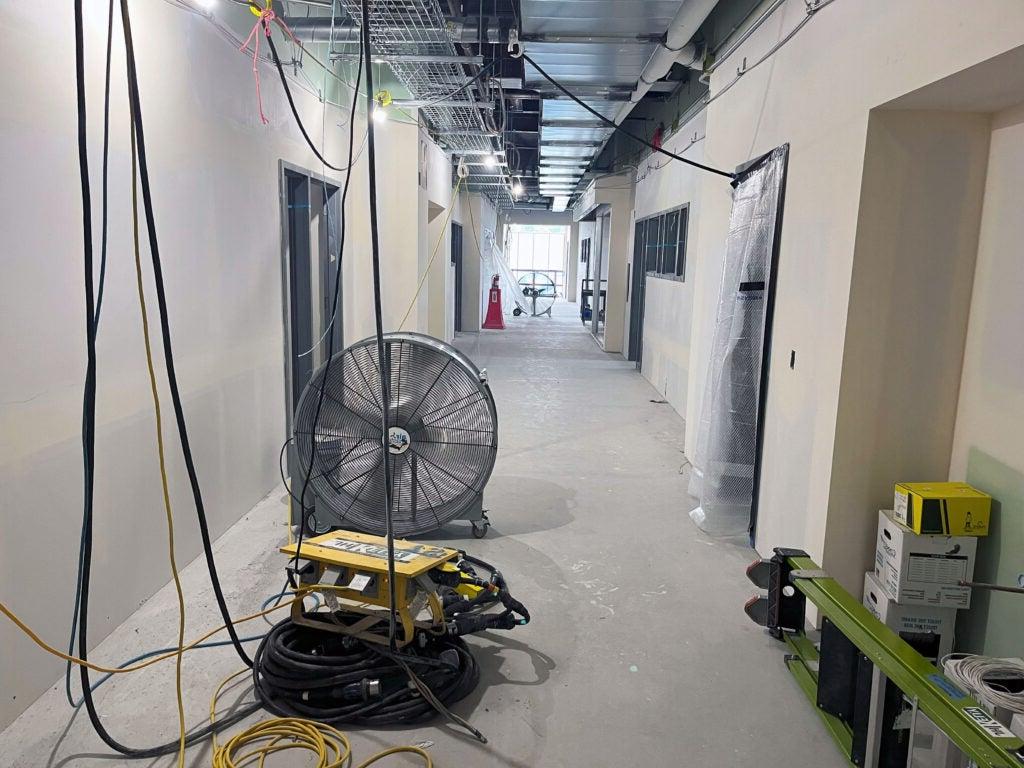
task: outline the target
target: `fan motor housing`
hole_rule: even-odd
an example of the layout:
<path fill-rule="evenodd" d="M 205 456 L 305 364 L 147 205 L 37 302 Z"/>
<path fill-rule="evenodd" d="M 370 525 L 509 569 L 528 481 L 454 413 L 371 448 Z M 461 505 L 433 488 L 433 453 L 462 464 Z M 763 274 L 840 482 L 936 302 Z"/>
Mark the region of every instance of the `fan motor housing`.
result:
<path fill-rule="evenodd" d="M 497 412 L 485 374 L 464 354 L 451 345 L 424 334 L 397 332 L 384 335 L 384 370 L 388 383 L 388 432 L 386 454 L 382 434 L 380 367 L 376 336 L 364 339 L 343 350 L 314 373 L 299 399 L 294 421 L 296 449 L 302 476 L 311 469 L 309 482 L 318 523 L 381 534 L 385 531 L 384 459 L 390 461 L 392 473 L 392 514 L 395 536 L 423 534 L 456 519 L 483 520 L 482 491 L 493 469 L 497 451 Z M 320 416 L 314 425 L 321 387 L 325 390 Z"/>

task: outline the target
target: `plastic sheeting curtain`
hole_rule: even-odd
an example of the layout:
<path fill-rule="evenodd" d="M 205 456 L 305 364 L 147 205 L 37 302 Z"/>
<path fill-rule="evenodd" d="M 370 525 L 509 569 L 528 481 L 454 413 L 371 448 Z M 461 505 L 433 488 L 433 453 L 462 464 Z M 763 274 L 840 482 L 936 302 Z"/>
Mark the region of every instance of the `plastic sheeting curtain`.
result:
<path fill-rule="evenodd" d="M 690 492 L 701 504 L 689 514 L 701 529 L 717 535 L 742 535 L 750 530 L 759 450 L 758 419 L 762 402 L 762 365 L 768 304 L 788 154 L 788 145 L 778 148 L 752 163 L 740 173 L 735 186 L 719 301 L 693 464 Z"/>
<path fill-rule="evenodd" d="M 522 294 L 518 283 L 507 262 L 501 249 L 497 244 L 493 234 L 490 230 L 485 230 L 483 247 L 481 251 L 482 316 L 486 315 L 488 295 L 492 278 L 496 273 L 499 277 L 499 286 L 502 292 L 502 311 L 506 319 L 512 317 L 513 310 L 517 305 L 525 312 L 529 311 Z"/>

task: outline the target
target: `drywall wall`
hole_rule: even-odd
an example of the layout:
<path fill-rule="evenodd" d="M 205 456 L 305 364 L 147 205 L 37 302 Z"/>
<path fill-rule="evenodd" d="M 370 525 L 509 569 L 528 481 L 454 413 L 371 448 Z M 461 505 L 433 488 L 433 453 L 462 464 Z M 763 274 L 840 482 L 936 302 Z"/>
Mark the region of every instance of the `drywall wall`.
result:
<path fill-rule="evenodd" d="M 425 239 L 421 245 L 425 258 L 423 269 L 430 271 L 422 293 L 426 297 L 427 333 L 448 342 L 453 338 L 453 306 L 454 272 L 451 262 L 451 209 L 454 202 L 452 184 L 452 166 L 450 157 L 425 135 L 419 138 L 421 157 L 420 184 L 420 197 L 427 205 L 428 226 Z"/>
<path fill-rule="evenodd" d="M 989 158 L 976 268 L 950 467 L 950 479 L 967 481 L 994 497 L 993 525 L 989 536 L 980 540 L 975 578 L 984 582 L 1016 585 L 1024 569 L 1024 449 L 1020 440 L 1024 430 L 1024 348 L 1020 336 L 1024 323 L 1024 262 L 1020 255 L 1020 244 L 1024 239 L 1024 219 L 1019 215 L 1020 181 L 1024 176 L 1024 104 L 997 113 L 993 118 Z M 1019 656 L 1021 652 L 1021 629 L 1024 625 L 1024 599 L 1012 594 L 975 591 L 971 609 L 958 619 L 958 641 L 964 649 L 1000 656 Z"/>
<path fill-rule="evenodd" d="M 872 565 L 877 537 L 877 510 L 891 508 L 894 482 L 945 478 L 950 456 L 978 240 L 989 145 L 990 121 L 986 113 L 874 110 L 869 121 L 846 329 L 824 556 L 830 573 L 852 592 L 863 583 L 863 572 Z M 783 379 L 792 371 L 787 367 L 776 373 L 775 380 Z"/>
<path fill-rule="evenodd" d="M 652 154 L 641 163 L 637 173 L 634 223 L 644 218 L 689 203 L 688 226 L 688 249 L 685 279 L 681 281 L 650 276 L 646 278 L 644 308 L 642 373 L 680 414 L 685 414 L 686 410 L 690 363 L 690 348 L 694 299 L 694 274 L 701 268 L 694 246 L 696 242 L 695 232 L 700 220 L 700 213 L 698 176 L 703 172 L 683 163 L 671 160 L 660 154 Z M 702 111 L 681 126 L 665 143 L 666 149 L 696 162 L 702 162 L 706 114 Z M 632 263 L 634 226 L 631 233 L 628 252 Z M 626 340 L 631 309 L 628 301 L 626 312 L 627 321 Z"/>
<path fill-rule="evenodd" d="M 285 433 L 279 161 L 321 170 L 295 126 L 273 69 L 262 69 L 262 97 L 269 125 L 259 123 L 250 60 L 201 17 L 164 2 L 132 3 L 139 74 L 157 227 L 160 239 L 178 377 L 212 534 L 218 535 L 278 483 L 277 455 Z M 5 172 L 0 199 L 0 228 L 6 243 L 0 292 L 0 352 L 7 364 L 0 385 L 0 484 L 4 497 L 4 532 L 0 540 L 2 599 L 50 642 L 65 644 L 71 616 L 82 500 L 80 428 L 85 359 L 81 224 L 76 137 L 73 22 L 67 3 L 47 0 L 0 5 L 5 55 L 24 64 L 0 83 L 0 102 L 9 105 L 0 124 L 0 158 Z M 123 48 L 117 43 L 113 59 L 109 262 L 98 345 L 97 465 L 95 547 L 91 608 L 91 640 L 97 642 L 170 578 L 153 428 L 130 245 L 130 159 Z M 0 623 L 0 727 L 4 727 L 62 672 L 63 663 L 44 655 L 9 622 Z M 85 3 L 90 155 L 97 231 L 106 4 Z M 201 551 L 194 510 L 173 427 L 166 428 L 179 564 L 187 562 Z M 351 246 L 345 254 L 345 339 L 366 329 L 369 251 Z M 346 163 L 346 114 L 331 108 L 326 117 L 326 154 L 335 164 Z M 301 116 L 316 137 L 324 115 L 318 100 L 295 84 L 294 93 Z M 347 211 L 350 225 L 366 217 L 365 169 L 353 176 Z M 222 3 L 217 11 L 245 35 L 253 21 L 247 9 Z M 235 610 L 257 608 L 261 595 L 230 595 Z M 384 237 L 401 224 L 401 211 L 381 211 Z M 384 163 L 400 153 L 390 148 L 393 124 L 377 144 Z M 44 563 L 27 542 L 46 542 Z M 30 573 L 36 589 L 23 589 Z"/>
<path fill-rule="evenodd" d="M 579 221 L 600 207 L 599 215 L 604 215 L 607 227 L 597 227 L 602 240 L 601 277 L 607 280 L 604 330 L 603 337 L 598 340 L 606 352 L 622 352 L 624 339 L 628 333 L 628 316 L 625 311 L 626 306 L 629 247 L 631 241 L 633 198 L 633 177 L 631 172 L 597 178 L 582 194 L 572 212 L 573 220 Z M 595 263 L 598 244 L 593 242 L 591 253 L 591 266 Z"/>
<path fill-rule="evenodd" d="M 805 17 L 807 6 L 800 0 L 790 0 L 713 73 L 706 121 L 705 162 L 728 170 L 788 141 L 791 149 L 781 243 L 770 384 L 768 388 L 757 546 L 763 552 L 774 546 L 800 546 L 819 558 L 826 550 L 826 524 L 838 519 L 828 515 L 847 317 L 869 114 L 872 108 L 1024 43 L 1024 6 L 1012 0 L 977 0 L 966 15 L 960 2 L 836 0 L 825 7 L 773 56 L 732 83 L 743 58 L 753 64 Z M 729 181 L 704 173 L 699 180 L 700 219 L 691 253 L 700 262 L 694 278 L 694 311 L 686 417 L 686 448 L 692 450 L 701 402 L 731 203 Z M 789 369 L 790 350 L 796 353 L 795 369 Z"/>
<path fill-rule="evenodd" d="M 487 233 L 495 234 L 497 219 L 496 210 L 489 200 L 482 195 L 462 192 L 460 201 L 463 233 L 462 328 L 464 332 L 476 332 L 480 330 L 483 317 L 482 312 L 486 294 L 485 283 L 489 286 L 490 276 L 481 275 L 481 254 Z"/>
<path fill-rule="evenodd" d="M 407 312 L 409 316 L 402 329 L 425 332 L 427 328 L 427 291 L 415 295 L 419 279 L 426 264 L 427 222 L 427 199 L 419 193 L 419 126 L 415 123 L 390 120 L 384 123 L 374 123 L 377 171 L 376 178 L 379 246 L 381 269 L 382 321 L 385 331 L 397 330 Z M 344 278 L 346 282 L 345 340 L 350 342 L 370 336 L 375 332 L 373 301 L 372 255 L 367 184 L 368 153 L 364 150 L 353 167 L 347 226 L 350 246 L 346 248 Z"/>

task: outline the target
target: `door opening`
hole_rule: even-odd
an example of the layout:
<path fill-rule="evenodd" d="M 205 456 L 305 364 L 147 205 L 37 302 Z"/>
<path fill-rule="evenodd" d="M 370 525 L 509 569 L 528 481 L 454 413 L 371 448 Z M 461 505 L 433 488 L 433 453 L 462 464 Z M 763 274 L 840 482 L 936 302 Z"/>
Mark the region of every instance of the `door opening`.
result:
<path fill-rule="evenodd" d="M 457 333 L 462 331 L 462 301 L 463 279 L 462 249 L 463 245 L 463 230 L 460 224 L 453 222 L 451 226 L 451 260 L 454 270 L 454 299 L 453 303 L 454 321 L 454 331 Z"/>
<path fill-rule="evenodd" d="M 282 162 L 280 180 L 281 197 L 283 301 L 285 332 L 286 428 L 288 438 L 293 433 L 293 416 L 301 394 L 317 368 L 325 362 L 332 340 L 335 354 L 343 349 L 342 295 L 339 291 L 337 308 L 333 304 L 335 287 L 340 267 L 340 196 L 338 187 L 320 176 Z M 288 450 L 287 466 L 289 474 L 294 477 L 301 471 L 293 445 Z M 300 510 L 293 510 L 294 517 Z"/>
<path fill-rule="evenodd" d="M 638 371 L 642 366 L 644 306 L 646 282 L 645 235 L 645 222 L 635 224 L 634 239 L 633 260 L 631 274 L 632 278 L 630 312 L 630 329 L 627 359 L 634 361 Z"/>

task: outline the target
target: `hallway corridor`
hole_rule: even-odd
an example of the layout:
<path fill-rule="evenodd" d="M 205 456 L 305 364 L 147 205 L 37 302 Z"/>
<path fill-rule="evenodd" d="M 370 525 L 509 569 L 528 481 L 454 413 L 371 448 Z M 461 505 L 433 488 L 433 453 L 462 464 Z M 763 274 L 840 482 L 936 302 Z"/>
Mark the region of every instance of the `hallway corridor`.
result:
<path fill-rule="evenodd" d="M 461 335 L 455 342 L 488 372 L 499 414 L 499 450 L 496 468 L 484 495 L 492 526 L 485 540 L 473 540 L 464 522 L 442 530 L 433 540 L 466 549 L 501 568 L 515 596 L 527 605 L 534 620 L 512 632 L 470 638 L 482 670 L 478 689 L 454 708 L 489 737 L 484 746 L 439 720 L 411 729 L 348 729 L 357 760 L 389 744 L 429 742 L 439 768 L 652 768 L 803 765 L 827 768 L 843 764 L 816 715 L 783 666 L 783 648 L 748 621 L 741 608 L 752 590 L 743 573 L 753 554 L 747 547 L 708 539 L 689 521 L 682 421 L 626 360 L 600 351 L 571 304 L 556 304 L 554 318 L 509 318 L 507 330 Z M 227 598 L 236 617 L 257 610 L 262 599 L 282 589 L 285 497 L 280 486 L 218 540 L 216 550 Z M 71 721 L 60 680 L 0 736 L 0 765 L 5 767 L 144 765 L 109 757 L 82 713 Z M 174 735 L 173 663 L 111 680 L 96 693 L 100 711 L 121 737 L 134 744 L 151 744 Z M 167 646 L 176 630 L 174 591 L 168 585 L 147 602 L 95 649 L 94 660 L 118 664 L 145 647 Z M 184 666 L 188 723 L 198 725 L 208 720 L 208 702 L 201 696 L 240 666 L 230 648 L 189 653 Z M 182 572 L 189 608 L 189 638 L 219 623 L 203 560 L 197 560 Z M 248 678 L 243 676 L 223 704 L 249 699 Z M 208 745 L 189 752 L 188 766 L 209 765 Z M 266 627 L 258 620 L 245 625 L 242 635 L 260 635 Z M 173 755 L 145 765 L 173 766 Z M 397 755 L 389 765 L 415 765 Z"/>

